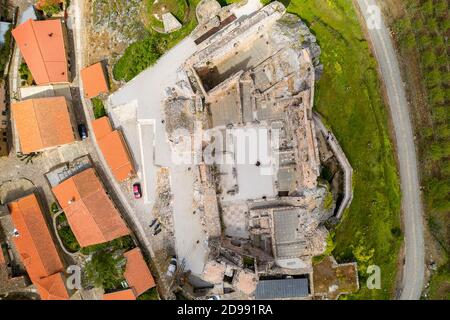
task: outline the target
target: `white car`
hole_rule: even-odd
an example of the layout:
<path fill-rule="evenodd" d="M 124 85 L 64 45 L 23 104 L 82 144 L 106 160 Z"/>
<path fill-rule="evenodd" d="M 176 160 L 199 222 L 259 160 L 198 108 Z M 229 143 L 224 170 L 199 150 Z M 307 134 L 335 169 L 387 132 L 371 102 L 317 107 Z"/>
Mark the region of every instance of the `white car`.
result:
<path fill-rule="evenodd" d="M 177 260 L 175 256 L 173 256 L 170 261 L 166 275 L 169 277 L 172 277 L 174 274 L 177 268 Z"/>

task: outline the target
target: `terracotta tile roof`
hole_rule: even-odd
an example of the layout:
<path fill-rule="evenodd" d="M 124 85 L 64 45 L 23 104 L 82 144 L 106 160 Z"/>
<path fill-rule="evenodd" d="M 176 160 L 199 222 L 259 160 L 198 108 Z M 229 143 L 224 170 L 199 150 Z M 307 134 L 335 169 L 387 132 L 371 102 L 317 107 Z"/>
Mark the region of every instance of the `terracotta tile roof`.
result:
<path fill-rule="evenodd" d="M 51 20 L 34 21 L 30 19 L 15 28 L 12 33 L 29 68 L 37 85 L 42 84 L 62 82 L 69 82 L 68 68 L 64 38 L 61 20 L 57 19 Z"/>
<path fill-rule="evenodd" d="M 105 116 L 100 118 L 93 121 L 92 120 L 92 124 L 97 140 L 100 140 L 109 134 L 113 131 L 111 124 L 108 117 Z"/>
<path fill-rule="evenodd" d="M 130 154 L 123 136 L 121 132 L 117 130 L 113 131 L 108 117 L 102 117 L 92 122 L 94 132 L 99 146 L 111 170 L 118 181 L 123 181 L 128 179 L 134 175 L 135 173 L 134 167 L 131 161 Z"/>
<path fill-rule="evenodd" d="M 149 289 L 155 287 L 155 282 L 145 261 L 140 249 L 139 248 L 135 248 L 123 254 L 127 260 L 124 276 L 128 284 L 135 292 L 136 296 L 140 295 Z"/>
<path fill-rule="evenodd" d="M 106 193 L 93 168 L 89 168 L 71 177 L 52 189 L 59 203 L 65 212 L 70 226 L 79 243 L 83 247 L 103 243 L 129 234 L 128 228 L 111 200 Z"/>
<path fill-rule="evenodd" d="M 101 62 L 95 64 L 81 70 L 81 75 L 83 83 L 84 91 L 85 96 L 90 99 L 97 96 L 102 93 L 108 93 L 108 87 L 103 68 Z"/>
<path fill-rule="evenodd" d="M 13 239 L 15 246 L 21 257 L 27 272 L 31 280 L 38 289 L 43 299 L 53 299 L 68 298 L 68 294 L 60 275 L 64 268 L 50 233 L 43 214 L 35 195 L 31 194 L 8 204 L 14 226 L 17 230 L 19 235 Z"/>
<path fill-rule="evenodd" d="M 0 248 L 0 265 L 7 263 L 5 261 L 5 259 L 3 253 L 3 251 L 1 247 Z"/>
<path fill-rule="evenodd" d="M 136 300 L 136 296 L 134 294 L 132 289 L 128 289 L 124 290 L 111 293 L 105 294 L 103 296 L 103 300 Z"/>
<path fill-rule="evenodd" d="M 69 296 L 67 290 L 65 286 L 65 281 L 61 273 L 57 273 L 44 278 L 40 279 L 34 282 L 34 284 L 38 290 L 42 300 L 68 300 Z"/>
<path fill-rule="evenodd" d="M 26 154 L 32 152 L 39 151 L 48 148 L 70 143 L 75 141 L 74 131 L 71 123 L 67 103 L 65 97 L 53 97 L 49 98 L 31 99 L 12 104 L 12 117 L 18 134 L 22 153 Z"/>

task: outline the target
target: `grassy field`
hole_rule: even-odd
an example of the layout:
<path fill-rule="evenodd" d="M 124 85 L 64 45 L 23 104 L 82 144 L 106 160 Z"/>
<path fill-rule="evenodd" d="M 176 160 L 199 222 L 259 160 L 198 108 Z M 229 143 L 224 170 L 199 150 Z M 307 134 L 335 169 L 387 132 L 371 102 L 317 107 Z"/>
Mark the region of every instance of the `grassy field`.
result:
<path fill-rule="evenodd" d="M 400 54 L 407 63 L 404 64 L 405 73 L 416 75 L 408 77 L 408 85 L 411 89 L 410 98 L 412 107 L 415 112 L 414 116 L 419 155 L 422 183 L 424 187 L 424 205 L 430 230 L 436 242 L 440 258 L 440 268 L 433 274 L 428 292 L 428 299 L 449 299 L 450 291 L 450 228 L 450 120 L 450 76 L 449 69 L 450 63 L 448 37 L 450 30 L 449 5 L 447 0 L 411 0 L 403 9 L 402 16 L 396 18 L 393 27 L 395 31 Z M 417 79 L 418 85 L 424 90 L 423 99 L 418 99 L 414 84 L 411 79 Z"/>
<path fill-rule="evenodd" d="M 292 0 L 288 7 L 288 11 L 299 15 L 310 27 L 317 38 L 322 50 L 321 60 L 324 66 L 324 74 L 318 83 L 315 99 L 315 110 L 321 114 L 340 142 L 354 169 L 354 198 L 351 206 L 336 229 L 334 239 L 335 247 L 333 253 L 340 262 L 349 261 L 358 261 L 361 289 L 358 293 L 347 297 L 353 299 L 388 299 L 392 297 L 396 276 L 397 258 L 402 239 L 400 228 L 400 197 L 399 180 L 394 157 L 393 148 L 388 135 L 387 112 L 382 100 L 376 69 L 376 63 L 371 55 L 350 1 L 346 0 Z M 382 288 L 378 290 L 368 290 L 365 284 L 367 265 L 374 264 L 380 266 Z"/>

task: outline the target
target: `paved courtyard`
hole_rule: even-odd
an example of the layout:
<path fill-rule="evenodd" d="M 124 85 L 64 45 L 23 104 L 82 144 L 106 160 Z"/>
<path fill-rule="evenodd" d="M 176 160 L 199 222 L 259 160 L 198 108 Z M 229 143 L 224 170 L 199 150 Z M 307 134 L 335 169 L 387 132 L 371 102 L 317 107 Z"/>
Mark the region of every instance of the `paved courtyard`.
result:
<path fill-rule="evenodd" d="M 206 236 L 202 229 L 199 217 L 192 214 L 194 191 L 194 175 L 188 165 L 175 165 L 171 160 L 171 150 L 167 138 L 163 121 L 164 119 L 163 102 L 166 88 L 174 85 L 177 81 L 177 70 L 187 58 L 195 52 L 196 48 L 193 38 L 187 37 L 175 47 L 158 60 L 157 64 L 143 72 L 109 97 L 108 110 L 115 126 L 123 130 L 137 166 L 138 175 L 142 182 L 145 206 L 149 208 L 148 213 L 155 202 L 156 180 L 156 171 L 163 166 L 169 168 L 171 184 L 171 191 L 173 195 L 174 229 L 176 240 L 176 249 L 179 260 L 185 259 L 186 268 L 197 274 L 202 272 L 207 253 Z"/>

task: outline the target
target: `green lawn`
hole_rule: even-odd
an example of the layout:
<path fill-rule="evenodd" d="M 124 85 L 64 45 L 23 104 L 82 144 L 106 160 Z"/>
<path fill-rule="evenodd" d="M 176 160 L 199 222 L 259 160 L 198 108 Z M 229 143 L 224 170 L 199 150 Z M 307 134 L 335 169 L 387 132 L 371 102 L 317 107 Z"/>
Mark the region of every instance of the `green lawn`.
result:
<path fill-rule="evenodd" d="M 344 0 L 292 0 L 287 11 L 298 14 L 309 25 L 317 38 L 322 50 L 321 60 L 324 66 L 324 73 L 316 88 L 315 110 L 321 114 L 340 142 L 354 170 L 354 197 L 351 206 L 336 229 L 334 241 L 336 246 L 333 253 L 339 261 L 358 261 L 361 289 L 358 293 L 347 297 L 357 299 L 388 299 L 392 297 L 396 272 L 397 257 L 402 238 L 398 231 L 400 224 L 400 196 L 399 181 L 392 148 L 388 135 L 387 112 L 382 100 L 376 70 L 376 63 L 371 55 L 350 1 Z M 366 271 L 368 264 L 375 264 L 381 267 L 382 288 L 378 290 L 368 290 L 365 284 Z"/>

